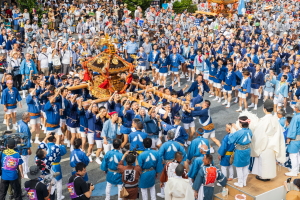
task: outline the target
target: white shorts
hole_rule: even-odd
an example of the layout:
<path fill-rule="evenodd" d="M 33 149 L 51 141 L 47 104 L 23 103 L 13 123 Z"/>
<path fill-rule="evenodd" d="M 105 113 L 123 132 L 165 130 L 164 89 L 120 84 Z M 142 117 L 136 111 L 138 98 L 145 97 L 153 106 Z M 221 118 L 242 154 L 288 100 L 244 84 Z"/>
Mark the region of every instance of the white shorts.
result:
<path fill-rule="evenodd" d="M 221 89 L 222 87 L 221 83 L 215 83 L 214 81 L 213 86 L 213 87 Z"/>
<path fill-rule="evenodd" d="M 89 144 L 94 144 L 94 133 L 87 133 L 87 139 Z"/>
<path fill-rule="evenodd" d="M 258 89 L 255 89 L 251 88 L 251 94 L 256 95 L 254 96 L 259 96 L 259 94 Z"/>
<path fill-rule="evenodd" d="M 232 94 L 232 90 L 226 90 L 223 88 L 222 92 L 230 94 Z"/>
<path fill-rule="evenodd" d="M 195 122 L 193 121 L 190 123 L 183 123 L 184 129 L 186 129 L 186 130 L 190 128 L 191 127 L 195 127 Z"/>
<path fill-rule="evenodd" d="M 159 69 L 156 68 L 155 71 L 157 73 L 159 73 Z"/>
<path fill-rule="evenodd" d="M 60 119 L 60 125 L 61 127 L 65 125 L 66 125 L 66 119 Z"/>
<path fill-rule="evenodd" d="M 16 113 L 17 112 L 17 108 L 13 108 L 15 109 L 8 109 L 5 113 L 5 114 L 9 114 Z"/>
<path fill-rule="evenodd" d="M 284 97 L 282 95 L 278 95 L 278 96 L 274 98 L 274 104 L 276 104 L 278 106 L 283 106 L 284 102 Z"/>
<path fill-rule="evenodd" d="M 171 71 L 171 73 L 174 73 L 172 74 L 178 75 L 179 73 L 180 72 L 175 72 Z"/>
<path fill-rule="evenodd" d="M 162 77 L 167 77 L 168 73 L 160 73 L 158 74 Z"/>
<path fill-rule="evenodd" d="M 213 138 L 215 138 L 215 130 L 213 131 L 208 133 L 204 133 L 203 136 L 203 138 L 210 138 L 208 137 Z"/>
<path fill-rule="evenodd" d="M 80 128 L 78 127 L 74 128 L 68 127 L 70 132 L 73 134 L 76 133 L 80 133 Z"/>
<path fill-rule="evenodd" d="M 135 69 L 145 71 L 146 70 L 146 66 L 137 66 L 137 68 Z"/>
<path fill-rule="evenodd" d="M 239 85 L 235 86 L 235 90 L 239 90 L 241 87 L 242 86 Z"/>
<path fill-rule="evenodd" d="M 214 85 L 214 84 L 213 80 L 209 80 L 209 84 Z"/>
<path fill-rule="evenodd" d="M 151 138 L 152 142 L 152 144 L 151 148 L 154 149 L 159 145 L 163 143 L 162 142 L 159 137 L 157 138 Z"/>
<path fill-rule="evenodd" d="M 41 124 L 41 119 L 39 116 L 38 118 L 32 119 L 31 118 L 29 124 L 32 125 Z"/>
<path fill-rule="evenodd" d="M 199 74 L 201 74 L 203 72 L 201 71 L 196 68 L 196 72 L 194 73 Z"/>
<path fill-rule="evenodd" d="M 194 69 L 188 68 L 188 71 L 194 71 Z"/>
<path fill-rule="evenodd" d="M 46 114 L 44 111 L 41 111 L 41 115 L 46 119 L 47 119 Z"/>
<path fill-rule="evenodd" d="M 63 135 L 62 130 L 61 132 L 61 128 L 56 128 L 56 129 L 49 131 L 47 131 L 47 134 L 53 132 L 58 135 Z"/>
<path fill-rule="evenodd" d="M 204 73 L 203 76 L 204 81 L 205 80 L 209 80 L 209 73 Z"/>
<path fill-rule="evenodd" d="M 272 92 L 264 91 L 264 96 L 267 97 L 273 97 L 274 93 Z"/>
<path fill-rule="evenodd" d="M 97 149 L 103 148 L 103 140 L 95 140 Z"/>
<path fill-rule="evenodd" d="M 87 134 L 84 132 L 80 132 L 80 134 L 82 138 L 86 138 Z"/>
<path fill-rule="evenodd" d="M 241 92 L 239 92 L 238 95 L 239 99 L 240 98 L 246 99 L 246 94 L 245 94 Z"/>

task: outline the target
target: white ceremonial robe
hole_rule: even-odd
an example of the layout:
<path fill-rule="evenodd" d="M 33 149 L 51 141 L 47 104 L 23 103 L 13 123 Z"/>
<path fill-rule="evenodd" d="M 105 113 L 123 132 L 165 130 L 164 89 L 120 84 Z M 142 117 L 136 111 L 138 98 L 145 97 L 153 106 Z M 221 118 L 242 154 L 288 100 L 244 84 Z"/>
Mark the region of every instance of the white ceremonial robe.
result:
<path fill-rule="evenodd" d="M 194 199 L 194 192 L 190 184 L 188 179 L 183 179 L 182 177 L 174 176 L 176 177 L 169 178 L 165 186 L 165 200 L 190 200 Z"/>
<path fill-rule="evenodd" d="M 287 160 L 286 159 L 285 152 L 286 154 L 285 143 L 283 134 L 283 130 L 279 122 L 277 117 L 276 117 L 271 114 L 267 114 L 262 118 L 259 121 L 253 133 L 252 141 L 251 146 L 251 156 L 255 158 L 252 173 L 258 175 L 264 179 L 271 179 L 276 177 L 276 161 L 283 163 Z"/>

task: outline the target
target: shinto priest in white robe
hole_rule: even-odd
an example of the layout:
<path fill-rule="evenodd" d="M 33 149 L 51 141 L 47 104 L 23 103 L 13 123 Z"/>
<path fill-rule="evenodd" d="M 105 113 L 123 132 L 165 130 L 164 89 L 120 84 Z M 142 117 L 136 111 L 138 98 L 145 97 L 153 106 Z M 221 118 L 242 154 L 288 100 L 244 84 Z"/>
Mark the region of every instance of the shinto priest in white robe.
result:
<path fill-rule="evenodd" d="M 283 130 L 279 122 L 277 117 L 271 114 L 267 114 L 259 120 L 254 130 L 251 145 L 251 157 L 255 157 L 252 172 L 252 174 L 257 174 L 260 178 L 265 179 L 271 179 L 276 177 L 276 162 L 284 163 L 286 160 L 285 152 L 286 153 L 284 136 L 283 134 Z"/>

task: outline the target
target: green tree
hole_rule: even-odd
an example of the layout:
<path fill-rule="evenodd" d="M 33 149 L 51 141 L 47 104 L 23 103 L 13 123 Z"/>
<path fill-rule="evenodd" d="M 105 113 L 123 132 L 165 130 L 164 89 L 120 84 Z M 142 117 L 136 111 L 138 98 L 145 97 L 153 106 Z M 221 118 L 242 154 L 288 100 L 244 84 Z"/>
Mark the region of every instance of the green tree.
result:
<path fill-rule="evenodd" d="M 135 11 L 137 6 L 140 6 L 144 12 L 147 8 L 149 8 L 152 1 L 153 0 L 124 0 L 123 2 L 127 4 L 127 8 L 131 11 L 133 12 Z"/>
<path fill-rule="evenodd" d="M 175 1 L 173 4 L 173 8 L 174 12 L 178 14 L 179 13 L 183 13 L 185 9 L 186 10 L 190 13 L 194 13 L 197 9 L 197 6 L 194 4 L 193 4 L 192 0 L 182 0 L 179 2 L 180 1 Z"/>
<path fill-rule="evenodd" d="M 38 0 L 16 0 L 19 8 L 20 8 L 21 11 L 24 11 L 24 9 L 28 9 L 28 11 L 31 15 L 32 14 L 34 9 L 37 14 L 38 14 L 40 20 L 40 17 L 41 19 L 43 13 L 47 13 L 43 11 L 43 6 L 36 1 Z"/>

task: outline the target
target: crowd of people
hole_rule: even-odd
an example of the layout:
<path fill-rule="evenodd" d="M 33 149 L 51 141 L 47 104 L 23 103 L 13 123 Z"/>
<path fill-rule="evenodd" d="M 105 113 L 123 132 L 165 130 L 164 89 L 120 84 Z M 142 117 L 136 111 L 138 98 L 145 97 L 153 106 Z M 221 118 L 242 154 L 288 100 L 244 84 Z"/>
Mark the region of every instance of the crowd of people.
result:
<path fill-rule="evenodd" d="M 2 154 L 2 177 L 0 187 L 0 199 L 4 199 L 7 193 L 17 199 L 22 199 L 20 180 L 24 177 L 32 180 L 25 183 L 26 191 L 36 199 L 63 199 L 62 184 L 61 157 L 70 151 L 70 166 L 75 169 L 68 182 L 68 190 L 72 199 L 89 199 L 95 186 L 88 184 L 86 169 L 89 163 L 95 161 L 106 174 L 106 200 L 110 200 L 110 192 L 113 185 L 118 185 L 119 199 L 137 199 L 140 187 L 143 200 L 148 199 L 148 188 L 152 200 L 157 196 L 167 199 L 212 199 L 215 181 L 222 186 L 234 178 L 235 165 L 238 181 L 234 183 L 237 187 L 246 187 L 249 172 L 257 175 L 257 179 L 267 181 L 276 177 L 276 166 L 278 162 L 290 169 L 286 176 L 297 176 L 299 169 L 299 150 L 300 71 L 299 8 L 299 1 L 247 1 L 245 15 L 224 16 L 220 14 L 214 17 L 184 12 L 177 15 L 172 8 L 172 2 L 150 7 L 144 11 L 138 5 L 134 13 L 120 0 L 108 2 L 91 2 L 43 1 L 44 14 L 40 17 L 34 10 L 29 13 L 28 9 L 20 10 L 17 4 L 8 5 L 5 1 L 1 15 L 0 58 L 1 103 L 4 109 L 4 123 L 7 129 L 26 134 L 29 138 L 22 150 L 14 150 L 15 142 L 10 140 Z M 109 48 L 98 41 L 107 35 L 112 38 L 118 55 L 130 63 L 137 61 L 133 79 L 139 85 L 128 83 L 127 95 L 121 95 L 117 91 L 111 94 L 107 102 L 97 103 L 87 88 L 69 91 L 68 87 L 85 83 L 82 61 L 97 55 Z M 238 112 L 242 112 L 238 122 L 226 125 L 227 135 L 220 141 L 216 138 L 215 127 L 210 109 L 212 102 L 230 110 L 232 103 L 239 103 Z M 261 100 L 265 116 L 257 122 L 259 130 L 250 127 L 255 121 L 247 110 L 256 111 Z M 32 142 L 39 145 L 35 155 L 36 165 L 29 167 L 28 161 Z M 215 151 L 209 139 L 217 145 L 221 169 L 216 168 L 212 155 Z M 22 106 L 22 99 L 26 100 L 27 112 L 22 114 L 22 119 L 18 122 L 16 113 Z M 211 4 L 196 2 L 199 8 L 209 12 Z M 155 179 L 160 174 L 161 192 L 156 194 Z M 47 186 L 47 176 L 55 173 L 55 178 Z M 14 161 L 14 166 L 9 166 L 9 161 Z M 145 102 L 150 106 L 144 107 L 141 102 Z M 161 92 L 164 96 L 158 96 L 156 91 Z M 195 121 L 199 121 L 200 126 L 196 127 Z M 182 87 L 183 81 L 188 83 Z M 288 110 L 294 110 L 287 115 Z"/>

